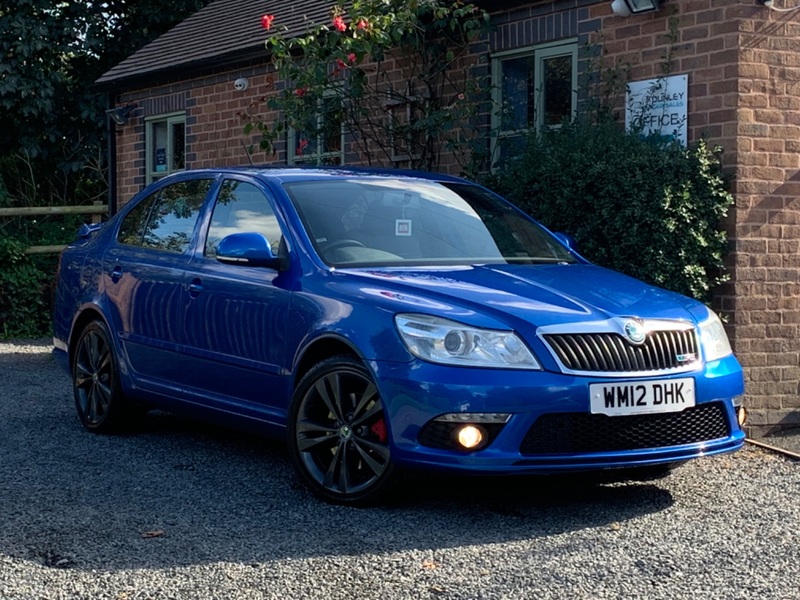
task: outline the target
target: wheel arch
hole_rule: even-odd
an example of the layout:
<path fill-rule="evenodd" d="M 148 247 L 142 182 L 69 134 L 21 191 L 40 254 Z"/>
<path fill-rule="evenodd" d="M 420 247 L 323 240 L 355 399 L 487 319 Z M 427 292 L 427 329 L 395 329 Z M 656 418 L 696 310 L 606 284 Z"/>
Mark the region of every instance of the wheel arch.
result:
<path fill-rule="evenodd" d="M 308 344 L 301 352 L 295 364 L 292 381 L 292 389 L 294 389 L 298 383 L 309 370 L 315 365 L 326 359 L 336 356 L 348 356 L 363 361 L 363 357 L 356 347 L 352 345 L 349 341 L 337 336 L 331 335 L 326 335 L 315 340 Z"/>
<path fill-rule="evenodd" d="M 98 320 L 104 323 L 105 327 L 110 329 L 107 321 L 100 310 L 95 305 L 90 305 L 81 310 L 76 317 L 71 328 L 68 346 L 68 361 L 71 368 L 73 358 L 76 345 L 81 333 L 90 322 Z M 114 341 L 112 338 L 112 345 Z"/>

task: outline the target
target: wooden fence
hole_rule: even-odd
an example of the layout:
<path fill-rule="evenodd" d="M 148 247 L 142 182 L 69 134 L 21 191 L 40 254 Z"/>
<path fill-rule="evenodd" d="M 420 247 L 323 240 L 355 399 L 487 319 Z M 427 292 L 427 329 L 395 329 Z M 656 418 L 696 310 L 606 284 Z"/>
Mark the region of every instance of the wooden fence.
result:
<path fill-rule="evenodd" d="M 107 214 L 109 206 L 96 200 L 92 205 L 72 206 L 34 207 L 10 208 L 0 208 L 0 217 L 55 215 L 66 215 L 85 214 L 92 215 L 92 223 L 100 222 L 101 215 Z M 25 250 L 25 254 L 38 254 L 57 253 L 64 249 L 67 245 L 63 244 L 61 245 L 31 246 Z"/>

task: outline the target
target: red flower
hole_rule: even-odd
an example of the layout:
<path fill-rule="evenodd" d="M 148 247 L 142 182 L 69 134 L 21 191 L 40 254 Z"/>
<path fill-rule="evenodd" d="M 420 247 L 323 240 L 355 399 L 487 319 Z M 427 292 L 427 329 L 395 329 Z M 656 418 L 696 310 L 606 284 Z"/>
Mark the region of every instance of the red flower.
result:
<path fill-rule="evenodd" d="M 333 24 L 336 29 L 341 32 L 345 31 L 347 28 L 347 26 L 343 19 L 340 15 L 336 15 L 333 19 Z"/>
<path fill-rule="evenodd" d="M 368 27 L 368 23 L 366 19 L 362 18 L 357 22 L 357 29 L 362 30 L 367 28 Z"/>
<path fill-rule="evenodd" d="M 351 64 L 355 63 L 357 59 L 357 58 L 355 53 L 352 53 L 348 54 L 348 59 Z"/>
<path fill-rule="evenodd" d="M 296 96 L 301 97 L 303 97 L 306 93 L 307 92 L 306 88 L 297 88 L 295 91 Z"/>
<path fill-rule="evenodd" d="M 337 70 L 336 68 L 337 72 L 347 68 L 347 64 L 343 61 L 340 59 L 336 59 Z"/>
<path fill-rule="evenodd" d="M 271 27 L 275 17 L 276 16 L 267 14 L 262 16 L 261 21 L 262 27 L 266 29 L 266 30 L 270 30 Z"/>
<path fill-rule="evenodd" d="M 301 139 L 298 144 L 297 150 L 296 153 L 298 155 L 302 155 L 304 150 L 308 145 L 309 143 L 307 139 Z"/>

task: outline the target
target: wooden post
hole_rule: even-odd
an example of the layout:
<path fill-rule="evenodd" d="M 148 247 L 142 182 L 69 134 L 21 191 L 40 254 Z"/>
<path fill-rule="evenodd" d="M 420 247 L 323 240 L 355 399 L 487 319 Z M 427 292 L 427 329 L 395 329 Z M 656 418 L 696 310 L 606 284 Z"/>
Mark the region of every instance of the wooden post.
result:
<path fill-rule="evenodd" d="M 101 222 L 101 215 L 99 214 L 93 214 L 91 217 L 91 223 L 96 224 Z M 93 205 L 96 206 L 103 206 L 103 201 L 99 201 L 95 200 L 97 201 L 93 201 Z"/>

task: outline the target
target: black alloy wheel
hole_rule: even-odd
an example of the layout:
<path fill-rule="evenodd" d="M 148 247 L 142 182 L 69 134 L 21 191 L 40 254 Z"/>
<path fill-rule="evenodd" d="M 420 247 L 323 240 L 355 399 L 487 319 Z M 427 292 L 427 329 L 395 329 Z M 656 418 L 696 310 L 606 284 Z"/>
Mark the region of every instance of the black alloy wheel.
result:
<path fill-rule="evenodd" d="M 87 430 L 97 433 L 112 433 L 120 430 L 124 422 L 125 415 L 131 413 L 130 408 L 120 389 L 117 361 L 106 326 L 101 321 L 92 321 L 81 333 L 75 348 L 72 366 L 72 372 L 74 396 L 77 412 L 82 424 Z"/>
<path fill-rule="evenodd" d="M 387 423 L 381 399 L 368 371 L 361 362 L 350 357 L 340 356 L 323 361 L 310 370 L 301 380 L 295 392 L 289 418 L 288 434 L 290 455 L 294 466 L 300 476 L 313 492 L 326 501 L 340 504 L 367 505 L 375 503 L 391 488 L 396 479 L 395 469 L 390 458 Z"/>

